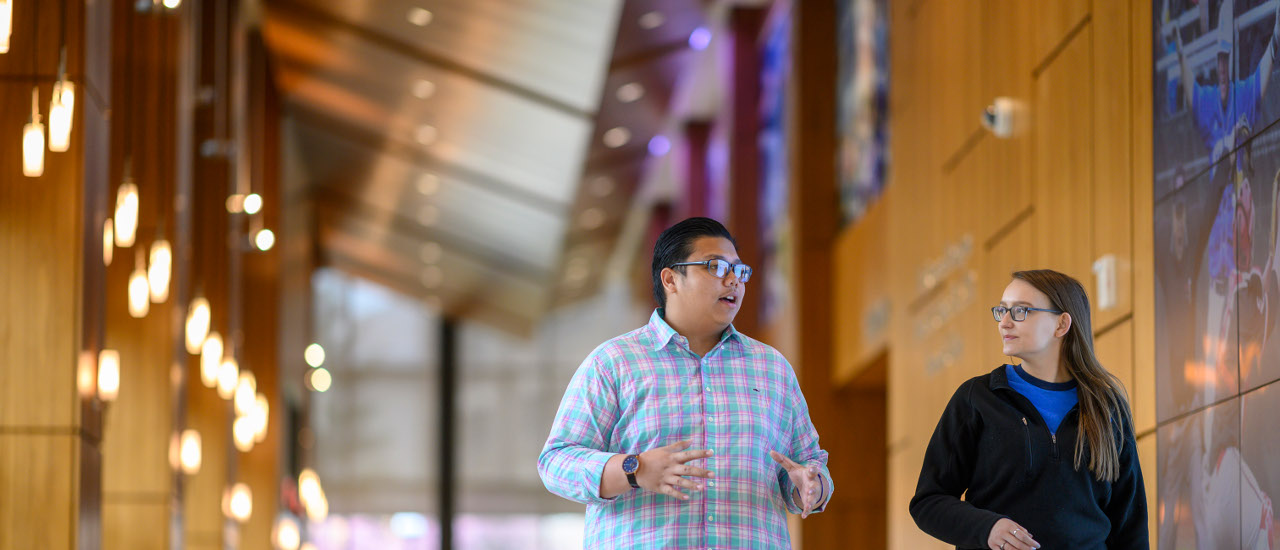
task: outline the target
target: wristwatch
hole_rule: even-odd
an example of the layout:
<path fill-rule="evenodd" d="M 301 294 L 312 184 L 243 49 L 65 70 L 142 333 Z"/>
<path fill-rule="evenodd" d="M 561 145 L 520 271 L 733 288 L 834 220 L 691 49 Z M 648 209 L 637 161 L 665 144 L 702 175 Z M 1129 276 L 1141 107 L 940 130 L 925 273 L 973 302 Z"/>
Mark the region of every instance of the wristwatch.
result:
<path fill-rule="evenodd" d="M 639 454 L 632 454 L 625 457 L 622 463 L 622 469 L 626 476 L 628 481 L 632 488 L 639 489 L 640 487 L 637 482 L 635 475 L 640 466 L 639 458 Z"/>

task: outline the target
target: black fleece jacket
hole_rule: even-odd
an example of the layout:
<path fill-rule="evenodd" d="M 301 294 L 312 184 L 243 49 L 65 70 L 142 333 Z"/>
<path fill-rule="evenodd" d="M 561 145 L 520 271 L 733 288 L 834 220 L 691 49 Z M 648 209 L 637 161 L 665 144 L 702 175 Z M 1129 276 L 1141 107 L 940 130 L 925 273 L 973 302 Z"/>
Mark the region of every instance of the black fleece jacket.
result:
<path fill-rule="evenodd" d="M 1053 436 L 1032 402 L 1009 386 L 1004 365 L 987 374 L 973 378 L 961 385 L 948 404 L 928 445 L 910 512 L 921 530 L 960 549 L 986 549 L 990 530 L 999 519 L 1007 517 L 1026 528 L 1045 550 L 1073 550 L 1149 548 L 1145 491 L 1131 427 L 1123 426 L 1123 447 L 1120 457 L 1120 475 L 1115 482 L 1100 482 L 1088 468 L 1087 453 L 1079 471 L 1074 468 L 1074 452 L 1078 429 L 1078 406 L 1068 413 Z"/>

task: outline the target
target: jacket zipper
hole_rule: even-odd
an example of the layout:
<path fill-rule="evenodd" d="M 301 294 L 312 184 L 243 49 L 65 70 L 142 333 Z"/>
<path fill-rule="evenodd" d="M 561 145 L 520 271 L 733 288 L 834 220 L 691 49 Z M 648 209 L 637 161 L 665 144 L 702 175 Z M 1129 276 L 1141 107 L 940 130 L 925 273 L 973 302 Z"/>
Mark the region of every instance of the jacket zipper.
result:
<path fill-rule="evenodd" d="M 1053 448 L 1053 455 L 1055 460 L 1059 459 L 1059 455 L 1058 448 L 1056 440 L 1056 433 L 1051 432 L 1051 437 Z"/>
<path fill-rule="evenodd" d="M 1024 425 L 1024 432 L 1026 440 L 1027 456 L 1028 475 L 1034 471 L 1033 457 L 1032 444 L 1028 422 L 1025 416 L 1021 418 Z"/>

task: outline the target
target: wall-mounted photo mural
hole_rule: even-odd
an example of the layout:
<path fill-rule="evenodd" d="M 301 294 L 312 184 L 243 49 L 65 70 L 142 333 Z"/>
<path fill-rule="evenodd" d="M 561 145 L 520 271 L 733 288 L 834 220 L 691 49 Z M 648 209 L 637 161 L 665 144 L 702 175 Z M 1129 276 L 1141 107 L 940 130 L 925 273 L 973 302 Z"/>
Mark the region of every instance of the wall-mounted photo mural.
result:
<path fill-rule="evenodd" d="M 1275 437 L 1280 401 L 1280 335 L 1276 331 L 1280 314 L 1280 212 L 1280 124 L 1280 88 L 1271 85 L 1280 51 L 1280 0 L 1156 0 L 1153 4 L 1154 41 L 1154 192 L 1157 440 L 1159 457 L 1157 517 L 1160 549 L 1277 549 L 1280 543 L 1273 498 L 1280 497 L 1280 438 Z"/>
<path fill-rule="evenodd" d="M 838 135 L 838 180 L 843 223 L 855 223 L 883 192 L 889 164 L 888 134 L 889 66 L 887 0 L 837 0 L 838 24 L 838 48 L 837 113 Z"/>

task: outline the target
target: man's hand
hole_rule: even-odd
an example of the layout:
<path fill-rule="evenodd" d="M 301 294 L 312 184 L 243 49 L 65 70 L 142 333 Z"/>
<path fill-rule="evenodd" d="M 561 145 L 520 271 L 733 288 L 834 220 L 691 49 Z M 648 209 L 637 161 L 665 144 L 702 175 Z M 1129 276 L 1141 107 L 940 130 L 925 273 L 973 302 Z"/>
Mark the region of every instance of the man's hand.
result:
<path fill-rule="evenodd" d="M 819 503 L 819 499 L 823 497 L 823 487 L 818 467 L 806 467 L 775 451 L 770 451 L 771 458 L 786 470 L 797 492 L 796 499 L 802 509 L 801 517 L 806 518 Z"/>
<path fill-rule="evenodd" d="M 691 461 L 706 458 L 712 455 L 712 451 L 703 449 L 695 450 L 686 450 L 692 444 L 687 439 L 671 445 L 643 452 L 640 456 L 640 467 L 636 474 L 637 483 L 645 490 L 660 493 L 683 500 L 688 500 L 689 496 L 680 489 L 703 491 L 703 485 L 686 477 L 714 478 L 714 473 L 705 469 L 687 464 Z"/>

